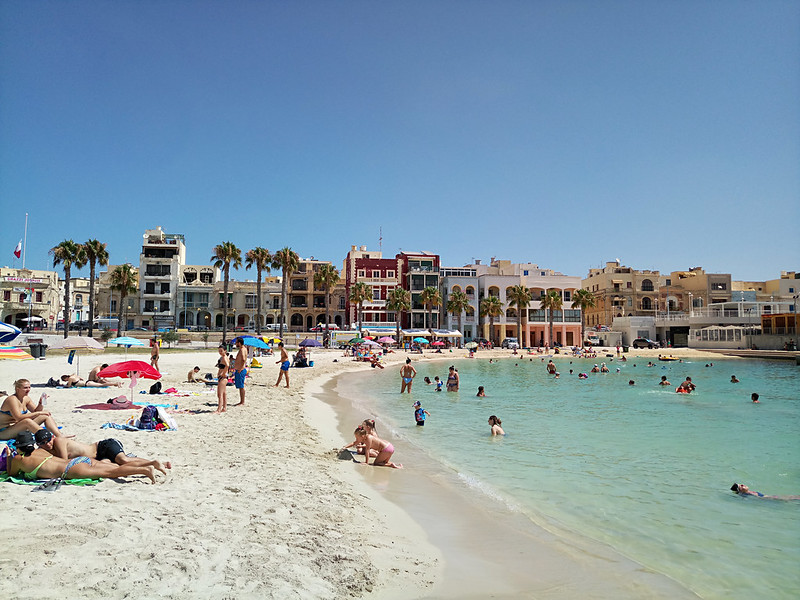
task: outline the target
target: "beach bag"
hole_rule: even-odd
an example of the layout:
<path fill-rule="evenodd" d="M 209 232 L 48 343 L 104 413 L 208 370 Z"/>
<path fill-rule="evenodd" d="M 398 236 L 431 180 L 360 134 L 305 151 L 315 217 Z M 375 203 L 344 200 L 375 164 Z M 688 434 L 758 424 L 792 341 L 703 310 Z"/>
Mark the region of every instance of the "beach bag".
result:
<path fill-rule="evenodd" d="M 174 430 L 178 430 L 178 426 L 173 416 L 168 413 L 165 408 L 161 407 L 157 407 L 157 417 L 160 422 L 166 425 L 166 428 Z"/>
<path fill-rule="evenodd" d="M 152 405 L 148 405 L 143 410 L 139 422 L 139 429 L 155 430 L 158 423 L 158 415 L 157 408 Z"/>
<path fill-rule="evenodd" d="M 151 386 L 149 390 L 149 394 L 153 395 L 158 394 L 161 392 L 162 385 L 160 381 L 157 381 Z"/>

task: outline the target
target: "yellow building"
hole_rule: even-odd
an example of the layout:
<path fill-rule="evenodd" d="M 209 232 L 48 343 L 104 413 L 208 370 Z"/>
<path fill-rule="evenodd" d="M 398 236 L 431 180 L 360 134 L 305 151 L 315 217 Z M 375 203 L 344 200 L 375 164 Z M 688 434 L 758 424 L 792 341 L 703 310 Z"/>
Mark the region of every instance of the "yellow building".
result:
<path fill-rule="evenodd" d="M 646 270 L 638 270 L 621 265 L 619 261 L 611 261 L 604 268 L 590 269 L 588 276 L 582 280 L 582 287 L 592 293 L 595 299 L 595 306 L 585 310 L 585 326 L 592 327 L 600 325 L 611 326 L 615 317 L 640 316 L 655 316 L 658 311 L 667 309 L 665 305 L 659 303 L 659 293 L 665 280 L 658 271 Z"/>

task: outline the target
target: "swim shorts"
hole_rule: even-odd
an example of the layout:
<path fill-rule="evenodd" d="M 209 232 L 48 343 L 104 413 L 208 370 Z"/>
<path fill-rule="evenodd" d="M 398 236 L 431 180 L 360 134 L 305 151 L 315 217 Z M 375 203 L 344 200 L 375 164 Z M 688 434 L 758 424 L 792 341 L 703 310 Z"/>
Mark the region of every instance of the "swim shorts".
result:
<path fill-rule="evenodd" d="M 283 371 L 288 371 L 290 367 L 290 361 L 287 360 L 282 363 L 280 369 Z"/>
<path fill-rule="evenodd" d="M 235 388 L 240 389 L 244 388 L 247 370 L 243 369 L 234 371 L 234 382 Z"/>
<path fill-rule="evenodd" d="M 96 460 L 102 460 L 107 459 L 114 463 L 117 454 L 124 452 L 122 444 L 117 440 L 112 438 L 110 439 L 103 440 L 97 443 L 97 451 Z"/>

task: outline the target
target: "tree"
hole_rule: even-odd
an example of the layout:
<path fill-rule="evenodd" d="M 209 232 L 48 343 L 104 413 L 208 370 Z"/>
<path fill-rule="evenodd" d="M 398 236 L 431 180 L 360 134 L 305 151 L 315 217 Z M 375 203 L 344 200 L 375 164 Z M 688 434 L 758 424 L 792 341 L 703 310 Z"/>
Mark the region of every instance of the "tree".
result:
<path fill-rule="evenodd" d="M 261 247 L 257 247 L 247 251 L 245 256 L 246 266 L 248 270 L 255 265 L 257 272 L 257 309 L 256 330 L 259 335 L 261 334 L 262 314 L 262 272 L 270 272 L 273 258 L 271 254 L 267 249 Z"/>
<path fill-rule="evenodd" d="M 518 341 L 520 346 L 523 346 L 522 327 L 523 317 L 527 316 L 527 309 L 532 299 L 532 295 L 530 291 L 526 286 L 520 285 L 515 285 L 506 292 L 509 305 L 516 307 L 517 311 L 518 325 Z"/>
<path fill-rule="evenodd" d="M 483 318 L 489 316 L 490 322 L 489 340 L 496 345 L 496 339 L 492 339 L 494 336 L 494 319 L 502 315 L 502 302 L 498 296 L 490 296 L 483 298 L 480 303 L 480 314 Z"/>
<path fill-rule="evenodd" d="M 286 309 L 288 280 L 292 273 L 297 270 L 299 263 L 299 257 L 290 247 L 285 247 L 273 254 L 272 268 L 281 268 L 282 272 L 281 313 L 279 331 L 279 337 L 283 339 L 283 330 L 286 319 Z"/>
<path fill-rule="evenodd" d="M 227 314 L 229 306 L 228 292 L 229 284 L 230 270 L 231 266 L 236 269 L 242 267 L 241 250 L 231 242 L 224 242 L 214 247 L 211 259 L 213 265 L 218 268 L 222 269 L 224 277 L 223 300 L 223 327 L 222 344 L 226 344 L 227 326 Z"/>
<path fill-rule="evenodd" d="M 373 298 L 372 288 L 363 282 L 356 282 L 351 288 L 349 299 L 349 301 L 358 304 L 358 310 L 359 332 L 359 338 L 362 334 L 362 321 L 363 303 L 366 301 L 371 301 Z"/>
<path fill-rule="evenodd" d="M 83 267 L 86 263 L 86 258 L 84 249 L 82 245 L 76 243 L 72 240 L 65 240 L 51 249 L 49 253 L 53 256 L 53 266 L 62 265 L 64 270 L 65 278 L 64 307 L 63 311 L 64 319 L 64 338 L 68 337 L 70 318 L 70 294 L 71 268 L 74 266 L 79 269 Z"/>
<path fill-rule="evenodd" d="M 571 308 L 575 309 L 577 308 L 581 310 L 581 328 L 580 341 L 579 345 L 583 346 L 585 322 L 585 310 L 588 308 L 593 308 L 595 305 L 595 297 L 591 291 L 584 289 L 579 289 L 574 292 Z"/>
<path fill-rule="evenodd" d="M 398 345 L 401 341 L 400 330 L 400 322 L 402 313 L 411 309 L 411 295 L 409 291 L 397 286 L 389 294 L 386 307 L 388 311 L 395 312 L 396 316 L 395 316 L 397 336 Z"/>
<path fill-rule="evenodd" d="M 91 239 L 83 244 L 83 247 L 86 259 L 90 267 L 90 285 L 89 308 L 89 331 L 88 336 L 93 338 L 93 329 L 95 314 L 95 273 L 96 265 L 104 266 L 108 265 L 109 254 L 106 248 L 107 244 L 94 239 Z"/>
<path fill-rule="evenodd" d="M 441 306 L 442 302 L 441 294 L 437 287 L 429 286 L 424 288 L 420 294 L 420 300 L 424 306 L 428 308 L 428 327 L 433 330 L 432 312 L 434 307 L 438 307 Z"/>
<path fill-rule="evenodd" d="M 544 297 L 542 297 L 540 303 L 541 307 L 549 311 L 549 342 L 552 347 L 553 344 L 553 331 L 554 311 L 561 310 L 563 304 L 561 296 L 556 290 L 549 290 Z"/>
<path fill-rule="evenodd" d="M 323 264 L 314 275 L 314 284 L 315 288 L 325 291 L 325 323 L 326 327 L 323 337 L 323 343 L 325 347 L 329 347 L 330 331 L 330 317 L 329 313 L 330 303 L 330 292 L 340 280 L 340 275 L 337 269 L 331 264 Z"/>
<path fill-rule="evenodd" d="M 119 292 L 120 296 L 118 315 L 118 336 L 122 335 L 124 328 L 123 314 L 124 310 L 126 297 L 136 293 L 137 289 L 137 276 L 131 264 L 125 264 L 115 267 L 111 274 L 110 283 L 110 287 L 112 291 Z"/>
<path fill-rule="evenodd" d="M 447 310 L 448 312 L 457 316 L 459 332 L 463 333 L 462 328 L 462 314 L 470 305 L 469 299 L 465 293 L 459 290 L 456 290 L 451 293 L 447 303 Z M 462 337 L 459 341 L 459 348 L 461 345 Z"/>
<path fill-rule="evenodd" d="M 166 331 L 161 336 L 163 342 L 167 343 L 168 347 L 171 348 L 171 344 L 178 341 L 180 336 L 176 331 Z"/>

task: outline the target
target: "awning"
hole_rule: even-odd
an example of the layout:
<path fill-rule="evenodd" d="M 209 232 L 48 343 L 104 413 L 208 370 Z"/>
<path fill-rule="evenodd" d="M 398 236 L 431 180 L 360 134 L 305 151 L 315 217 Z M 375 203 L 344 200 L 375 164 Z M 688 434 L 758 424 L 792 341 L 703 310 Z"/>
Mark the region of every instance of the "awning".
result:
<path fill-rule="evenodd" d="M 463 337 L 463 334 L 457 330 L 450 331 L 448 330 L 434 330 L 434 335 L 437 337 L 449 338 L 450 337 Z"/>

